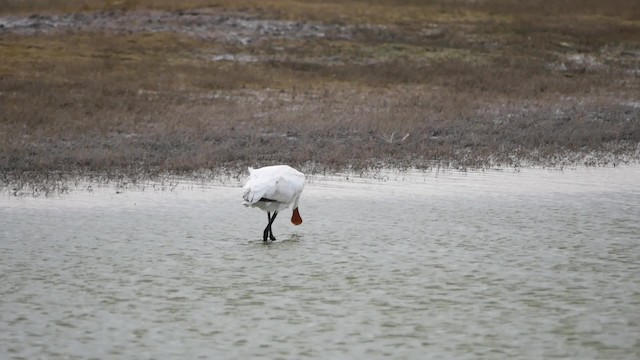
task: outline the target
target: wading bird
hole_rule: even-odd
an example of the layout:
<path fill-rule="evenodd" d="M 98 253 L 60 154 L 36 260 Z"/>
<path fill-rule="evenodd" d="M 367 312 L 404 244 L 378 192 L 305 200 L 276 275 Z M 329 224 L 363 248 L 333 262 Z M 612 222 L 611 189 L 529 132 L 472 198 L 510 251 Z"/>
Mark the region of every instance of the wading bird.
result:
<path fill-rule="evenodd" d="M 278 165 L 274 166 L 269 166 L 256 169 L 249 167 L 249 176 L 243 188 L 243 205 L 247 206 L 256 207 L 267 212 L 268 218 L 268 223 L 263 233 L 263 241 L 267 242 L 267 238 L 273 241 L 276 240 L 272 231 L 272 225 L 278 213 L 292 205 L 293 212 L 291 221 L 294 225 L 298 225 L 302 223 L 298 208 L 298 204 L 299 198 L 304 186 L 305 178 L 304 174 L 286 165 Z"/>

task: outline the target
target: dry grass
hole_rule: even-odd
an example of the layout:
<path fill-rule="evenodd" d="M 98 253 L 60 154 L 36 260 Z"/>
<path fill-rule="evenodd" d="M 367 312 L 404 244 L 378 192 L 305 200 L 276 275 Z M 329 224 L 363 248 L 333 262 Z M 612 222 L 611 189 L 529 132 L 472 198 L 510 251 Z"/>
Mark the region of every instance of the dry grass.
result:
<path fill-rule="evenodd" d="M 246 44 L 182 32 L 180 27 L 154 32 L 122 29 L 117 31 L 66 28 L 27 35 L 9 31 L 0 32 L 0 172 L 5 183 L 19 177 L 44 178 L 57 174 L 98 174 L 136 178 L 209 169 L 213 171 L 284 162 L 318 171 L 329 169 L 444 165 L 462 167 L 541 165 L 592 164 L 638 159 L 640 138 L 640 10 L 636 2 L 620 0 L 609 2 L 566 0 L 549 4 L 534 0 L 518 2 L 494 0 L 481 2 L 435 1 L 423 6 L 421 1 L 199 1 L 74 1 L 52 8 L 45 1 L 4 1 L 0 14 L 56 11 L 158 9 L 213 8 L 217 11 L 243 11 L 263 18 L 332 23 L 325 37 L 261 36 Z M 183 12 L 174 12 L 169 14 L 181 20 Z M 216 57 L 241 61 L 212 61 Z"/>

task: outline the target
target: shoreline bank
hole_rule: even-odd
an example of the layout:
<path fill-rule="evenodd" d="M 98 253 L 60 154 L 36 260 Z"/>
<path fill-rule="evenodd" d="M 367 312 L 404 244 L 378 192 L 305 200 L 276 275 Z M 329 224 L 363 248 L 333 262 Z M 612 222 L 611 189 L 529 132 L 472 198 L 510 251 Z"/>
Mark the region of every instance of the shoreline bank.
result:
<path fill-rule="evenodd" d="M 317 8 L 309 4 L 274 1 L 249 3 L 241 12 L 229 1 L 216 8 L 199 9 L 200 2 L 189 3 L 192 9 L 173 9 L 167 1 L 160 8 L 144 9 L 144 0 L 131 9 L 97 11 L 103 2 L 86 2 L 88 11 L 74 9 L 33 9 L 38 15 L 3 14 L 0 22 L 0 175 L 24 182 L 104 173 L 107 178 L 144 179 L 222 169 L 237 173 L 246 167 L 285 163 L 314 172 L 350 169 L 356 171 L 392 167 L 480 169 L 490 167 L 562 166 L 615 164 L 640 160 L 640 100 L 638 23 L 624 0 L 606 8 L 608 17 L 590 16 L 603 10 L 598 2 L 573 6 L 563 3 L 570 10 L 550 16 L 532 0 L 527 11 L 493 0 L 475 4 L 442 2 L 439 6 L 400 5 L 388 0 L 363 13 L 359 1 L 347 1 Z M 27 11 L 20 2 L 15 4 L 16 10 Z"/>

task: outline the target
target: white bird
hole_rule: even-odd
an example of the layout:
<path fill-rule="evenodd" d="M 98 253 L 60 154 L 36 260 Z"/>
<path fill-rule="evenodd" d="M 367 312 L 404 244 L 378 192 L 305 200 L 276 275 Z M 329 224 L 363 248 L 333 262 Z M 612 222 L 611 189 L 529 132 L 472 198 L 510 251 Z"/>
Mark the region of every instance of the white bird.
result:
<path fill-rule="evenodd" d="M 263 241 L 267 242 L 267 238 L 273 241 L 276 240 L 271 229 L 273 223 L 278 213 L 292 205 L 293 210 L 291 221 L 294 225 L 298 225 L 302 223 L 298 208 L 298 204 L 299 198 L 304 187 L 305 178 L 304 174 L 286 165 L 278 165 L 274 166 L 269 166 L 256 169 L 249 167 L 249 176 L 243 188 L 243 205 L 247 206 L 256 207 L 268 213 L 268 222 L 263 234 Z"/>

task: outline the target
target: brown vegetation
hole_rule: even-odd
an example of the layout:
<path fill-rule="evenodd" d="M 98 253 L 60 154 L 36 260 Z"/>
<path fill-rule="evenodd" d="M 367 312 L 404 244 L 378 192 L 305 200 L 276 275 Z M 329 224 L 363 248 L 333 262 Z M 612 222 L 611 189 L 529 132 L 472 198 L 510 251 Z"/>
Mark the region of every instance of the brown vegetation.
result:
<path fill-rule="evenodd" d="M 51 9 L 46 1 L 8 1 L 0 11 L 0 181 L 57 174 L 97 174 L 137 178 L 166 173 L 190 173 L 202 169 L 239 171 L 247 165 L 287 163 L 314 171 L 384 166 L 425 167 L 440 165 L 459 167 L 590 164 L 637 160 L 640 156 L 640 8 L 636 1 L 554 1 L 432 1 L 342 1 L 338 2 L 285 0 L 207 1 L 115 1 L 73 0 Z M 64 12 L 91 11 L 67 16 Z"/>

